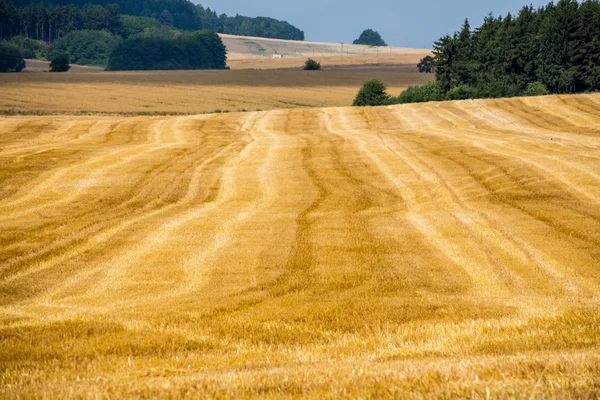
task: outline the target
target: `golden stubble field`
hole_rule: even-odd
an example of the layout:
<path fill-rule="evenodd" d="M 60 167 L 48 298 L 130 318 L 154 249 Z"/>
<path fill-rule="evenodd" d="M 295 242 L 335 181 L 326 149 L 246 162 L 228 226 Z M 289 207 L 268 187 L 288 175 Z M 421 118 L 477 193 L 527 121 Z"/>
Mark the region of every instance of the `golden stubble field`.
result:
<path fill-rule="evenodd" d="M 377 57 L 366 56 L 322 58 L 324 71 L 301 71 L 304 59 L 230 61 L 231 71 L 157 71 L 121 72 L 28 73 L 0 75 L 0 113 L 59 114 L 91 113 L 96 114 L 189 114 L 210 113 L 216 110 L 226 111 L 284 109 L 300 107 L 326 107 L 349 106 L 364 82 L 371 78 L 379 78 L 388 85 L 390 94 L 397 95 L 408 86 L 425 84 L 433 79 L 433 74 L 421 74 L 417 72 L 415 56 L 394 55 Z"/>
<path fill-rule="evenodd" d="M 0 398 L 242 397 L 389 398 L 598 398 L 600 387 L 600 95 L 582 95 L 367 108 L 294 109 L 252 113 L 159 117 L 24 116 L 0 118 Z"/>

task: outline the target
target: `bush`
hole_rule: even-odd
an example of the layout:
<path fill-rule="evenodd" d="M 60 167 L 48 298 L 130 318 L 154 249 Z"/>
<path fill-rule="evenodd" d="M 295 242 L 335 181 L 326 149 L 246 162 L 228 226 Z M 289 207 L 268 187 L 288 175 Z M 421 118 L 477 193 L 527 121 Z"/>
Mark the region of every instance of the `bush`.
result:
<path fill-rule="evenodd" d="M 377 106 L 390 104 L 390 96 L 386 93 L 387 88 L 384 83 L 377 79 L 371 79 L 366 81 L 363 86 L 358 93 L 352 105 L 355 106 Z"/>
<path fill-rule="evenodd" d="M 436 101 L 441 101 L 445 99 L 445 97 L 439 85 L 435 82 L 432 82 L 426 85 L 418 87 L 418 86 L 408 88 L 404 91 L 396 98 L 392 99 L 392 102 L 396 104 L 416 103 Z"/>
<path fill-rule="evenodd" d="M 433 73 L 435 69 L 434 59 L 430 56 L 426 56 L 418 63 L 417 67 L 420 73 Z"/>
<path fill-rule="evenodd" d="M 471 86 L 467 85 L 460 85 L 456 87 L 449 90 L 446 96 L 447 100 L 462 100 L 473 99 L 478 97 L 477 90 Z"/>
<path fill-rule="evenodd" d="M 56 56 L 51 60 L 50 67 L 51 67 L 50 72 L 65 72 L 69 70 L 70 68 L 70 63 L 69 54 L 67 53 L 62 53 Z"/>
<path fill-rule="evenodd" d="M 536 82 L 528 84 L 527 88 L 525 89 L 524 96 L 545 96 L 549 94 L 549 91 L 545 84 L 544 84 L 540 82 Z"/>
<path fill-rule="evenodd" d="M 358 39 L 354 40 L 353 44 L 358 45 L 381 46 L 387 46 L 387 43 L 384 41 L 379 33 L 371 29 L 366 29 L 368 30 L 363 31 Z"/>
<path fill-rule="evenodd" d="M 47 58 L 51 60 L 63 53 L 68 53 L 70 57 L 70 62 L 83 65 L 106 66 L 108 61 L 108 57 L 115 47 L 121 42 L 121 38 L 106 31 L 80 30 L 82 31 L 74 31 L 53 42 L 48 49 L 47 54 Z"/>
<path fill-rule="evenodd" d="M 499 81 L 494 81 L 490 82 L 484 83 L 478 85 L 477 90 L 477 98 L 507 98 L 521 96 L 523 92 L 523 89 L 521 85 L 515 83 Z"/>
<path fill-rule="evenodd" d="M 22 55 L 17 47 L 7 42 L 0 42 L 0 72 L 21 72 L 25 68 L 26 64 Z"/>
<path fill-rule="evenodd" d="M 321 68 L 321 64 L 318 62 L 310 58 L 305 62 L 305 64 L 303 68 L 305 70 L 320 70 Z"/>

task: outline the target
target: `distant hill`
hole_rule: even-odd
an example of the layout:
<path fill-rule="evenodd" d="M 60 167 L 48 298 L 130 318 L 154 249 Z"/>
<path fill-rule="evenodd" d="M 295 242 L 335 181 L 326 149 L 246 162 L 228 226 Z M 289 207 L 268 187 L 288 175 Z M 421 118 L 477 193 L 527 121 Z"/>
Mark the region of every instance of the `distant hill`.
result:
<path fill-rule="evenodd" d="M 431 53 L 430 49 L 403 48 L 397 47 L 379 47 L 360 45 L 333 43 L 298 41 L 273 39 L 263 38 L 220 34 L 221 39 L 226 46 L 228 51 L 228 59 L 231 60 L 270 58 L 277 54 L 287 58 L 296 58 L 319 57 L 342 56 L 342 45 L 343 47 L 343 56 L 372 55 L 382 54 L 405 55 L 419 54 L 422 55 Z"/>
<path fill-rule="evenodd" d="M 90 6 L 100 6 L 104 8 L 113 4 L 119 5 L 120 14 L 153 18 L 164 25 L 168 25 L 185 30 L 192 30 L 209 29 L 219 33 L 297 40 L 304 40 L 304 32 L 289 23 L 266 17 L 252 18 L 238 15 L 231 17 L 224 14 L 217 15 L 216 11 L 195 4 L 188 0 L 36 0 L 9 0 L 0 2 L 0 33 L 0 37 L 9 38 L 11 29 L 7 27 L 19 20 L 19 30 L 30 29 L 35 29 L 38 36 L 42 36 L 42 32 L 57 22 L 69 20 L 76 24 L 75 19 L 71 18 L 73 12 L 68 8 L 56 8 L 56 6 L 74 6 L 81 9 Z M 78 29 L 72 28 L 63 33 Z"/>
<path fill-rule="evenodd" d="M 209 29 L 219 33 L 236 35 L 249 36 L 290 40 L 305 40 L 304 32 L 287 22 L 265 17 L 259 17 L 253 18 L 237 15 L 234 17 L 230 17 L 225 14 L 217 15 L 217 12 L 208 8 L 204 9 L 201 5 L 197 5 L 197 9 L 201 19 L 203 29 Z"/>

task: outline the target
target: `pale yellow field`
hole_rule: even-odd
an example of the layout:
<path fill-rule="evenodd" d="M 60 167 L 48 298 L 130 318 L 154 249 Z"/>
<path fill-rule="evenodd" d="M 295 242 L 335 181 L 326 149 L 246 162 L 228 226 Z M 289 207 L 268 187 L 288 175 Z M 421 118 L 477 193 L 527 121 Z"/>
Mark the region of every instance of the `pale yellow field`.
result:
<path fill-rule="evenodd" d="M 0 398 L 295 397 L 332 398 L 599 398 L 600 387 L 600 94 L 367 108 L 295 109 L 253 113 L 160 117 L 25 116 L 0 118 Z"/>
<path fill-rule="evenodd" d="M 402 54 L 358 55 L 339 57 L 341 56 L 320 56 L 310 57 L 321 63 L 323 71 L 340 70 L 346 70 L 351 69 L 357 71 L 368 69 L 372 73 L 377 73 L 392 69 L 395 73 L 402 72 L 417 72 L 416 66 L 425 55 L 421 53 L 416 54 Z M 281 59 L 263 58 L 256 58 L 233 60 L 228 60 L 227 64 L 232 70 L 249 69 L 268 69 L 272 70 L 283 69 L 292 69 L 301 70 L 307 58 L 285 58 Z M 418 74 L 422 76 L 428 75 Z"/>
<path fill-rule="evenodd" d="M 309 57 L 319 61 L 322 65 L 323 70 L 356 69 L 366 69 L 375 70 L 392 68 L 396 70 L 415 72 L 416 66 L 425 55 L 430 52 L 406 53 L 405 54 L 387 53 L 359 55 L 338 55 L 316 56 L 310 55 L 298 57 L 286 57 L 282 59 L 262 58 L 253 58 L 229 59 L 227 62 L 228 67 L 233 70 L 248 69 L 272 70 L 283 69 L 292 69 L 301 70 L 305 62 Z M 25 72 L 48 72 L 51 64 L 47 61 L 27 59 Z M 104 71 L 104 68 L 88 66 L 83 66 L 71 64 L 71 68 L 67 73 L 96 72 Z M 171 74 L 174 72 L 167 72 Z"/>
<path fill-rule="evenodd" d="M 424 55 L 429 53 L 432 49 L 396 47 L 388 46 L 383 47 L 347 44 L 322 42 L 298 41 L 222 34 L 218 34 L 228 50 L 228 60 L 262 59 L 271 59 L 274 54 L 284 55 L 284 59 L 291 58 L 321 57 L 342 56 L 350 56 L 409 55 Z"/>
<path fill-rule="evenodd" d="M 0 113 L 98 113 L 193 114 L 213 112 L 218 109 L 222 111 L 285 109 L 297 107 L 349 106 L 365 81 L 371 78 L 379 78 L 389 86 L 389 92 L 397 95 L 408 86 L 425 84 L 433 78 L 433 74 L 419 74 L 414 65 L 387 65 L 372 68 L 356 67 L 324 71 L 280 70 L 184 71 L 114 72 L 0 74 Z M 272 68 L 273 64 L 268 63 L 260 68 Z"/>

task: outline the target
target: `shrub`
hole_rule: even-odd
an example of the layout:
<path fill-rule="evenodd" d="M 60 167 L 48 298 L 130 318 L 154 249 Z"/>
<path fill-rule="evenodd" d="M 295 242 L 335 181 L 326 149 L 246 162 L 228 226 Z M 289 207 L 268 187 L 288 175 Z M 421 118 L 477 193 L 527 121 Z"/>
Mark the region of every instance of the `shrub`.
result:
<path fill-rule="evenodd" d="M 51 67 L 50 72 L 65 72 L 69 70 L 70 68 L 70 61 L 69 54 L 67 53 L 62 53 L 56 56 L 51 60 L 50 67 Z"/>
<path fill-rule="evenodd" d="M 377 79 L 371 79 L 366 81 L 363 86 L 358 93 L 353 103 L 353 106 L 377 106 L 390 104 L 390 96 L 386 93 L 387 88 L 384 83 Z"/>
<path fill-rule="evenodd" d="M 435 69 L 434 61 L 433 57 L 429 56 L 425 56 L 418 64 L 417 67 L 420 73 L 433 73 Z"/>
<path fill-rule="evenodd" d="M 527 96 L 544 96 L 549 94 L 549 91 L 545 84 L 544 84 L 540 82 L 535 82 L 527 85 L 527 87 L 525 90 L 524 95 Z"/>
<path fill-rule="evenodd" d="M 387 46 L 387 43 L 384 41 L 379 33 L 371 29 L 366 29 L 368 30 L 363 31 L 358 39 L 354 40 L 353 44 L 358 45 L 381 46 Z"/>
<path fill-rule="evenodd" d="M 423 86 L 409 87 L 404 91 L 396 98 L 392 99 L 392 102 L 398 104 L 415 103 L 437 101 L 442 101 L 445 97 L 441 90 L 440 86 L 436 82 L 432 82 L 428 84 Z"/>
<path fill-rule="evenodd" d="M 483 84 L 479 84 L 477 88 L 477 98 L 507 98 L 521 96 L 523 92 L 522 86 L 518 84 L 509 82 L 497 81 L 494 81 Z"/>
<path fill-rule="evenodd" d="M 310 58 L 305 62 L 303 69 L 306 70 L 320 70 L 321 68 L 321 64 L 318 62 Z"/>
<path fill-rule="evenodd" d="M 477 98 L 477 90 L 471 86 L 467 85 L 460 85 L 456 87 L 449 90 L 446 96 L 447 100 L 464 100 Z"/>
<path fill-rule="evenodd" d="M 0 72 L 20 72 L 24 69 L 26 65 L 23 57 L 17 47 L 9 43 L 5 42 L 0 42 Z"/>

